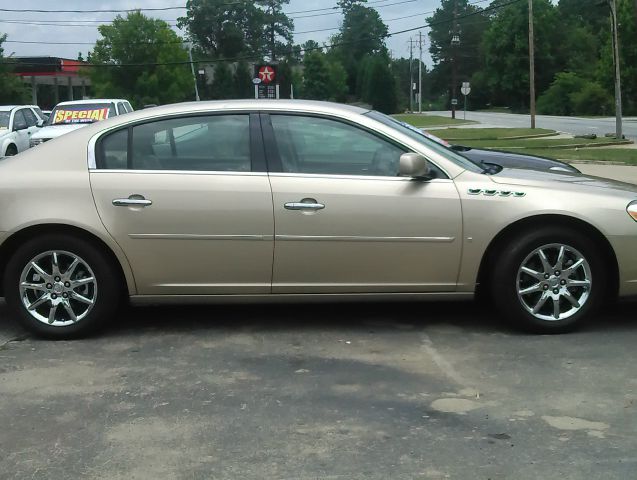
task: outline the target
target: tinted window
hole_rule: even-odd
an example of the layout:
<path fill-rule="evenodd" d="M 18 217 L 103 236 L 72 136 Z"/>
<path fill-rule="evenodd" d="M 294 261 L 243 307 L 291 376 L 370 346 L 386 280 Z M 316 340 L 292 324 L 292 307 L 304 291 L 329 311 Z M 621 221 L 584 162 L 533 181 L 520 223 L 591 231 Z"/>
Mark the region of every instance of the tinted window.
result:
<path fill-rule="evenodd" d="M 125 106 L 126 106 L 128 112 L 133 112 L 134 110 L 129 102 L 125 102 Z"/>
<path fill-rule="evenodd" d="M 27 124 L 30 127 L 36 126 L 38 120 L 33 112 L 29 109 L 23 109 L 22 111 L 25 116 Z"/>
<path fill-rule="evenodd" d="M 101 140 L 101 153 L 100 157 L 101 161 L 99 167 L 106 169 L 127 169 L 127 162 L 128 130 L 120 130 L 105 137 Z"/>
<path fill-rule="evenodd" d="M 23 110 L 19 110 L 15 112 L 14 117 L 14 129 L 23 129 L 27 127 L 27 125 L 26 120 L 22 111 Z"/>
<path fill-rule="evenodd" d="M 116 116 L 117 116 L 117 113 L 116 108 L 114 103 L 111 103 L 109 107 L 109 118 Z"/>
<path fill-rule="evenodd" d="M 271 119 L 284 172 L 317 174 L 359 175 L 382 176 L 399 176 L 399 160 L 404 150 L 362 129 L 337 121 L 323 118 L 279 115 L 272 115 Z"/>
<path fill-rule="evenodd" d="M 117 105 L 118 114 L 121 115 L 125 113 L 127 113 L 124 103 L 120 102 Z"/>
<path fill-rule="evenodd" d="M 8 111 L 0 111 L 0 129 L 8 129 L 9 127 L 10 116 L 10 112 Z"/>
<path fill-rule="evenodd" d="M 139 125 L 133 128 L 132 146 L 130 163 L 132 169 L 141 170 L 230 171 L 246 172 L 251 170 L 249 120 L 249 115 L 224 115 L 222 116 L 210 116 L 190 117 L 165 120 Z M 117 168 L 109 166 L 112 162 L 105 161 L 106 168 Z M 105 159 L 109 154 L 105 147 L 103 154 Z"/>

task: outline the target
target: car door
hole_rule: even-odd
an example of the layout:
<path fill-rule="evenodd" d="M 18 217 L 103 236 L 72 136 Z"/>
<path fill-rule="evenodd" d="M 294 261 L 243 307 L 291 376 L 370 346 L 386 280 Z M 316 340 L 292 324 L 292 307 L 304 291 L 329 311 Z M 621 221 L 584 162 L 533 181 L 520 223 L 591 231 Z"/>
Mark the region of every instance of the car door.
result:
<path fill-rule="evenodd" d="M 14 111 L 13 118 L 13 129 L 14 138 L 18 152 L 21 152 L 29 148 L 30 144 L 30 136 L 27 122 L 23 109 L 18 109 Z"/>
<path fill-rule="evenodd" d="M 30 139 L 33 134 L 37 132 L 39 128 L 37 124 L 39 119 L 31 108 L 26 108 L 22 110 L 24 114 L 27 124 L 27 133 L 29 144 L 27 147 L 28 149 L 30 145 Z"/>
<path fill-rule="evenodd" d="M 96 163 L 90 174 L 92 189 L 99 214 L 105 226 L 124 251 L 134 272 L 138 293 L 142 295 L 182 295 L 257 294 L 270 293 L 273 249 L 273 212 L 271 192 L 265 166 L 258 116 L 238 114 L 180 116 L 137 124 L 110 132 L 96 141 Z"/>
<path fill-rule="evenodd" d="M 398 177 L 399 158 L 407 149 L 375 133 L 339 119 L 305 115 L 287 115 L 271 113 L 263 118 L 275 213 L 275 250 L 273 274 L 273 293 L 391 293 L 452 291 L 456 288 L 462 241 L 461 204 L 454 183 L 439 170 L 434 170 L 438 178 L 426 182 Z"/>

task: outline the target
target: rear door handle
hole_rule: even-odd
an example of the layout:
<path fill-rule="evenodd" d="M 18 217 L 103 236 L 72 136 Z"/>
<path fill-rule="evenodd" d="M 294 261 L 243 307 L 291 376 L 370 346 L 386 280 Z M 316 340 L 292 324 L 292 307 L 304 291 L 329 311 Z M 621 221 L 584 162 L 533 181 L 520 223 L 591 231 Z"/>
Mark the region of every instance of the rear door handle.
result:
<path fill-rule="evenodd" d="M 305 199 L 300 202 L 292 202 L 284 204 L 284 208 L 288 210 L 297 210 L 295 211 L 304 210 L 321 210 L 325 208 L 325 205 L 317 202 L 316 200 L 311 199 Z"/>
<path fill-rule="evenodd" d="M 132 195 L 127 198 L 114 199 L 111 203 L 115 206 L 130 207 L 144 207 L 152 205 L 153 201 L 146 199 L 140 195 Z"/>

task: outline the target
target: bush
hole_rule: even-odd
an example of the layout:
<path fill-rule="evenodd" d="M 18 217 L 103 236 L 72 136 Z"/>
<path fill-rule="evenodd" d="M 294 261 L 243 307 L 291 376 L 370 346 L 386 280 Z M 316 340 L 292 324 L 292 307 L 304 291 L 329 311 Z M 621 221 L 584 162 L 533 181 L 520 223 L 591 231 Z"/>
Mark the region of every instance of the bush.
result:
<path fill-rule="evenodd" d="M 571 96 L 576 93 L 582 90 L 587 82 L 574 73 L 564 72 L 556 75 L 555 79 L 549 88 L 538 100 L 537 105 L 538 113 L 549 115 L 571 115 L 574 113 L 571 101 Z"/>
<path fill-rule="evenodd" d="M 570 98 L 575 114 L 580 115 L 602 115 L 611 114 L 614 110 L 614 101 L 610 94 L 597 82 L 587 82 L 580 91 L 572 94 Z"/>

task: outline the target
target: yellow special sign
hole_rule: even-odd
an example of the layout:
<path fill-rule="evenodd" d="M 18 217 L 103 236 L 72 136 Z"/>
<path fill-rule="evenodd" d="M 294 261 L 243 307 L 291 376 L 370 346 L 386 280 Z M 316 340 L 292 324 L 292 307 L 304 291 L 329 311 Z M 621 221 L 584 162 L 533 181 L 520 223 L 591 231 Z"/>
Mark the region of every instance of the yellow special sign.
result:
<path fill-rule="evenodd" d="M 107 119 L 108 118 L 109 108 L 105 108 L 78 110 L 63 110 L 61 109 L 56 111 L 55 116 L 53 120 L 53 124 L 66 123 L 90 123 Z"/>

